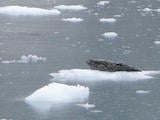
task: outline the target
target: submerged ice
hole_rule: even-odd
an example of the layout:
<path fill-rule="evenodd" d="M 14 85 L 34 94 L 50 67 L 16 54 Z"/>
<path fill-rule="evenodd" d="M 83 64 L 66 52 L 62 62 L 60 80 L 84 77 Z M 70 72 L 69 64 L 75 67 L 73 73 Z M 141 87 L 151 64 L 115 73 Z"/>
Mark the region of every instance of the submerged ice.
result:
<path fill-rule="evenodd" d="M 53 77 L 53 81 L 56 80 L 54 81 L 68 82 L 66 81 L 82 82 L 86 82 L 103 81 L 135 81 L 140 80 L 149 79 L 153 78 L 154 75 L 159 74 L 160 74 L 160 71 L 150 71 L 134 72 L 106 72 L 94 70 L 84 69 L 72 69 L 70 70 L 61 70 L 57 73 L 51 73 L 49 74 Z"/>
<path fill-rule="evenodd" d="M 14 16 L 39 16 L 54 15 L 59 15 L 61 12 L 58 10 L 54 9 L 48 10 L 49 9 L 36 8 L 32 7 L 20 6 L 3 6 L 5 7 L 0 7 L 0 14 Z"/>

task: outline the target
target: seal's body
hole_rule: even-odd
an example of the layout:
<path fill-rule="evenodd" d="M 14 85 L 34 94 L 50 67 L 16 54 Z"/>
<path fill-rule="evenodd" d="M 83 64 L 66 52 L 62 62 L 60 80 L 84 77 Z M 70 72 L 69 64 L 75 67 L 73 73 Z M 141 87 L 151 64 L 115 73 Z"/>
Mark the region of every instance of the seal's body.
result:
<path fill-rule="evenodd" d="M 115 63 L 110 61 L 100 60 L 93 60 L 91 59 L 87 61 L 87 64 L 91 67 L 89 68 L 93 70 L 106 71 L 112 72 L 121 71 L 127 71 L 128 72 L 135 71 L 139 72 L 137 71 L 142 71 L 140 70 L 125 64 L 121 63 Z"/>

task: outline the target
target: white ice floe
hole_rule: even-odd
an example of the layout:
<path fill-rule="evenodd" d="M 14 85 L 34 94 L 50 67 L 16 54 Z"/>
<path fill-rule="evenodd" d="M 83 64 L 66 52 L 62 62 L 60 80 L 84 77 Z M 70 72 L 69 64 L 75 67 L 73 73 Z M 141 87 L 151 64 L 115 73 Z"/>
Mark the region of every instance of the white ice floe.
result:
<path fill-rule="evenodd" d="M 115 23 L 117 20 L 114 18 L 100 18 L 99 21 L 105 23 Z"/>
<path fill-rule="evenodd" d="M 141 10 L 144 12 L 147 12 L 148 13 L 153 11 L 153 9 L 149 8 L 145 8 Z"/>
<path fill-rule="evenodd" d="M 96 4 L 99 6 L 103 6 L 110 3 L 110 1 L 100 1 Z"/>
<path fill-rule="evenodd" d="M 134 72 L 106 72 L 94 70 L 84 69 L 72 69 L 70 70 L 61 70 L 57 73 L 50 73 L 50 77 L 51 76 L 54 78 L 51 80 L 55 81 L 66 82 L 70 81 L 75 82 L 83 82 L 106 81 L 135 81 L 140 80 L 149 79 L 153 78 L 154 75 L 159 74 L 160 74 L 160 71 L 150 71 Z"/>
<path fill-rule="evenodd" d="M 55 9 L 64 10 L 77 11 L 86 10 L 88 8 L 83 6 L 83 5 L 59 5 L 54 7 Z"/>
<path fill-rule="evenodd" d="M 59 10 L 53 9 L 49 10 L 47 9 L 37 8 L 22 6 L 7 6 L 3 7 L 0 7 L 0 14 L 14 16 L 39 16 L 54 15 L 59 15 L 61 12 Z"/>
<path fill-rule="evenodd" d="M 94 104 L 90 104 L 86 103 L 87 104 L 77 104 L 77 105 L 85 108 L 86 109 L 94 108 L 96 106 Z"/>
<path fill-rule="evenodd" d="M 139 94 L 145 94 L 150 93 L 150 91 L 142 90 L 137 90 L 136 93 Z"/>
<path fill-rule="evenodd" d="M 77 23 L 78 22 L 82 22 L 84 20 L 81 18 L 64 18 L 60 20 L 67 22 L 72 22 Z"/>
<path fill-rule="evenodd" d="M 74 86 L 62 84 L 56 83 L 52 83 L 48 85 L 41 88 L 37 90 L 32 94 L 29 96 L 25 98 L 25 101 L 30 104 L 38 102 L 46 103 L 44 102 L 55 103 L 81 103 L 87 100 L 89 95 L 89 89 L 88 87 L 80 86 L 81 85 Z"/>
<path fill-rule="evenodd" d="M 155 46 L 156 45 L 160 45 L 160 41 L 154 41 Z"/>
<path fill-rule="evenodd" d="M 45 57 L 37 57 L 39 56 L 29 54 L 28 56 L 21 56 L 20 60 L 14 60 L 6 61 L 2 61 L 2 63 L 10 64 L 11 63 L 31 63 L 44 62 L 47 60 Z"/>
<path fill-rule="evenodd" d="M 104 36 L 104 37 L 109 39 L 113 39 L 117 37 L 118 37 L 118 33 L 114 32 L 106 32 L 103 34 L 101 35 Z"/>

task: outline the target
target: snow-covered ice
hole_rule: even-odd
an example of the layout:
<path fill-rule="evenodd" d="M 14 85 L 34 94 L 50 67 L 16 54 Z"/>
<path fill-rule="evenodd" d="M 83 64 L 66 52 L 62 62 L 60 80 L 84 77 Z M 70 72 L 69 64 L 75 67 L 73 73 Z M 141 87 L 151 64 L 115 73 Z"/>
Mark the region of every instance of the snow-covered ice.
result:
<path fill-rule="evenodd" d="M 50 84 L 43 87 L 37 90 L 29 96 L 25 98 L 25 101 L 28 103 L 34 104 L 34 102 L 41 102 L 58 103 L 82 103 L 88 99 L 89 95 L 89 89 L 88 87 L 80 86 L 81 85 L 74 86 L 68 85 L 57 83 L 50 83 Z"/>
<path fill-rule="evenodd" d="M 118 33 L 114 32 L 106 32 L 103 34 L 101 35 L 104 36 L 104 37 L 109 39 L 113 39 L 117 37 L 118 37 Z"/>
<path fill-rule="evenodd" d="M 67 22 L 72 22 L 77 23 L 78 22 L 82 22 L 84 20 L 81 18 L 63 18 L 60 20 Z"/>
<path fill-rule="evenodd" d="M 59 5 L 54 7 L 55 9 L 64 10 L 77 11 L 86 10 L 88 8 L 83 6 L 83 5 Z"/>
<path fill-rule="evenodd" d="M 61 12 L 58 10 L 54 9 L 48 10 L 49 9 L 36 8 L 32 7 L 20 6 L 3 6 L 5 7 L 0 7 L 0 14 L 12 16 L 39 16 L 54 15 L 59 15 Z"/>
<path fill-rule="evenodd" d="M 122 81 L 135 81 L 139 80 L 150 79 L 154 77 L 154 75 L 159 74 L 160 74 L 160 71 L 150 71 L 134 72 L 106 72 L 94 70 L 84 69 L 73 69 L 69 70 L 61 70 L 57 73 L 50 73 L 50 77 L 51 76 L 54 78 L 51 80 L 55 81 L 66 82 L 70 81 L 75 82 L 86 82 L 103 81 L 117 81 L 115 82 Z"/>

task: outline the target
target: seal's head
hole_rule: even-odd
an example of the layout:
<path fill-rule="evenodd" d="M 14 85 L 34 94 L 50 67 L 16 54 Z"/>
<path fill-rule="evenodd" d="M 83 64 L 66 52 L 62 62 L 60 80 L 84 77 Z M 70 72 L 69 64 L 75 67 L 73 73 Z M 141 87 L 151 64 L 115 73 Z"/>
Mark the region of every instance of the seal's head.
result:
<path fill-rule="evenodd" d="M 85 62 L 90 66 L 94 64 L 95 64 L 95 60 L 90 59 Z"/>
<path fill-rule="evenodd" d="M 93 65 L 101 64 L 106 63 L 104 64 L 110 63 L 112 62 L 108 60 L 108 61 L 103 60 L 105 59 L 98 59 L 96 60 L 90 59 L 85 62 L 90 66 Z"/>

